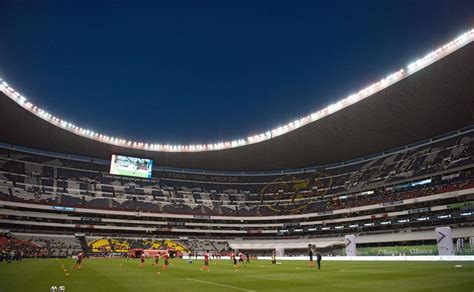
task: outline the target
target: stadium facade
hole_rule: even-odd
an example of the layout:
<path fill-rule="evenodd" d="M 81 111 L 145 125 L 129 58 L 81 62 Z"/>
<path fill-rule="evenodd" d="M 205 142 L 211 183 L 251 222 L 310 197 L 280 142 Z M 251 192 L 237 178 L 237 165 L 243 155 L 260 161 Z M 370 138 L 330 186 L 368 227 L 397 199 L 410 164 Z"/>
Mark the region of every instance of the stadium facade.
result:
<path fill-rule="evenodd" d="M 297 253 L 311 242 L 330 253 L 339 254 L 331 247 L 344 245 L 344 235 L 356 234 L 359 247 L 400 244 L 413 246 L 416 254 L 419 245 L 436 245 L 434 227 L 451 226 L 455 239 L 466 239 L 474 236 L 473 214 L 474 202 L 474 29 L 421 59 L 336 104 L 284 126 L 245 139 L 202 145 L 162 145 L 115 138 L 83 129 L 40 109 L 3 81 L 0 96 L 0 227 L 20 241 L 30 239 L 42 247 L 57 243 L 57 250 L 70 254 L 79 248 L 98 253 L 111 252 L 122 253 L 126 250 L 157 245 L 183 252 L 208 248 L 220 252 L 234 248 L 266 253 L 277 246 L 288 254 Z M 110 157 L 114 154 L 153 159 L 156 164 L 150 179 L 110 175 Z"/>

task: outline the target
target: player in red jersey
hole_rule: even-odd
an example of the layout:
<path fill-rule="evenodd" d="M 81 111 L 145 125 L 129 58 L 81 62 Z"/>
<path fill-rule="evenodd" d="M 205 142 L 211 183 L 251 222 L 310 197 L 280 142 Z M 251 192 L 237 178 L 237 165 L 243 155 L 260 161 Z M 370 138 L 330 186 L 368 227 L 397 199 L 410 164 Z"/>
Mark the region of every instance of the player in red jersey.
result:
<path fill-rule="evenodd" d="M 84 256 L 83 252 L 80 252 L 77 256 L 77 260 L 75 266 L 73 266 L 79 270 L 83 269 L 82 268 L 83 263 L 82 263 Z"/>
<path fill-rule="evenodd" d="M 239 266 L 241 262 L 243 265 L 244 261 L 244 255 L 242 251 L 239 251 Z"/>
<path fill-rule="evenodd" d="M 308 252 L 310 263 L 310 268 L 314 268 L 314 263 L 313 258 L 314 250 L 315 246 L 310 244 L 308 246 Z"/>
<path fill-rule="evenodd" d="M 159 265 L 160 253 L 156 253 L 155 258 L 154 266 L 159 267 Z"/>
<path fill-rule="evenodd" d="M 209 272 L 209 252 L 208 250 L 203 254 L 204 258 L 204 264 L 201 269 L 201 271 L 206 270 Z"/>
<path fill-rule="evenodd" d="M 145 263 L 145 256 L 144 252 L 142 252 L 140 260 L 141 260 L 140 268 L 141 267 L 143 267 Z"/>
<path fill-rule="evenodd" d="M 164 256 L 165 262 L 163 266 L 162 271 L 165 271 L 169 264 L 169 254 L 167 251 Z"/>
<path fill-rule="evenodd" d="M 244 262 L 244 255 L 242 251 L 239 251 L 238 258 L 239 256 L 238 262 L 235 267 L 236 267 L 236 270 L 239 270 L 241 266 L 241 262 L 243 266 Z M 235 258 L 234 261 L 235 262 L 236 262 Z"/>

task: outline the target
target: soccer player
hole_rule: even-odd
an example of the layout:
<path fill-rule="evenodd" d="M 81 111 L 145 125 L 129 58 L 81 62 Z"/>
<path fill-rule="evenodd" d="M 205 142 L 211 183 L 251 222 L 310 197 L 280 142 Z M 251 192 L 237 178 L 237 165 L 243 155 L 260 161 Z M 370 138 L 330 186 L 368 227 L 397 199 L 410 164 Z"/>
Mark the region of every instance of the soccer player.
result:
<path fill-rule="evenodd" d="M 154 266 L 159 267 L 159 265 L 160 253 L 156 253 L 155 258 Z"/>
<path fill-rule="evenodd" d="M 322 257 L 320 252 L 318 251 L 316 251 L 317 263 L 318 269 L 320 269 L 321 265 L 321 263 Z"/>
<path fill-rule="evenodd" d="M 244 255 L 242 251 L 239 251 L 238 257 L 239 257 L 238 263 L 236 267 L 238 268 L 236 269 L 239 269 L 241 265 L 241 262 L 243 265 L 244 261 Z"/>
<path fill-rule="evenodd" d="M 310 263 L 310 268 L 314 268 L 313 253 L 313 247 L 310 243 L 308 246 L 308 251 Z"/>
<path fill-rule="evenodd" d="M 245 254 L 246 259 L 246 263 L 250 264 L 250 256 L 248 252 Z"/>
<path fill-rule="evenodd" d="M 76 263 L 74 267 L 78 269 L 78 270 L 82 270 L 82 265 L 83 265 L 82 263 L 84 255 L 83 252 L 80 252 L 77 256 L 77 258 Z"/>
<path fill-rule="evenodd" d="M 140 260 L 141 260 L 140 268 L 141 267 L 143 267 L 145 263 L 145 256 L 144 252 L 142 252 Z"/>
<path fill-rule="evenodd" d="M 276 264 L 276 252 L 274 249 L 272 252 L 272 264 Z"/>
<path fill-rule="evenodd" d="M 169 264 L 169 254 L 167 251 L 164 256 L 165 262 L 163 266 L 162 271 L 165 271 L 167 268 Z"/>
<path fill-rule="evenodd" d="M 237 263 L 236 257 L 234 252 L 231 252 L 231 253 L 230 257 L 233 262 L 234 268 L 236 267 Z"/>
<path fill-rule="evenodd" d="M 204 253 L 203 257 L 204 255 L 204 264 L 201 269 L 201 271 L 206 270 L 209 272 L 209 252 L 208 250 Z"/>
<path fill-rule="evenodd" d="M 243 265 L 244 261 L 244 255 L 242 251 L 239 251 L 239 264 L 242 263 Z"/>

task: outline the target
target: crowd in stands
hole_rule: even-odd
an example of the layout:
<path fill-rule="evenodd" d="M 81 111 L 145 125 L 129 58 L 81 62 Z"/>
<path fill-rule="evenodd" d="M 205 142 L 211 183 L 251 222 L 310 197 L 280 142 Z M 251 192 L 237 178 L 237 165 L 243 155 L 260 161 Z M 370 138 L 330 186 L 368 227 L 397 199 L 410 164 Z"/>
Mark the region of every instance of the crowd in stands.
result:
<path fill-rule="evenodd" d="M 0 236 L 0 262 L 5 261 L 9 263 L 13 261 L 21 261 L 25 257 L 43 257 L 47 251 L 39 245 L 31 241 L 15 238 L 9 234 L 4 235 Z"/>
<path fill-rule="evenodd" d="M 67 257 L 78 253 L 81 249 L 75 239 L 71 239 L 64 237 L 55 238 L 45 237 L 15 236 L 8 234 L 0 237 L 0 251 L 2 251 L 3 259 L 7 260 L 10 253 L 13 255 L 12 260 L 20 260 L 23 258 L 39 258 L 52 257 L 56 258 L 61 257 Z"/>

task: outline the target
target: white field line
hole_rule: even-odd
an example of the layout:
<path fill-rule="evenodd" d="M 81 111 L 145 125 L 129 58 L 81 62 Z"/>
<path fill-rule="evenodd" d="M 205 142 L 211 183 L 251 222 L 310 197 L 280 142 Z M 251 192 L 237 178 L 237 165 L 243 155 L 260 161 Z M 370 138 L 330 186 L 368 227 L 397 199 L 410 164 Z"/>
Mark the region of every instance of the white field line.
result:
<path fill-rule="evenodd" d="M 225 287 L 238 290 L 251 292 L 255 292 L 255 290 L 251 290 L 238 287 L 223 284 L 219 284 L 206 281 L 195 279 L 190 278 L 186 278 L 186 280 L 195 281 L 195 282 L 199 282 L 211 285 Z"/>

